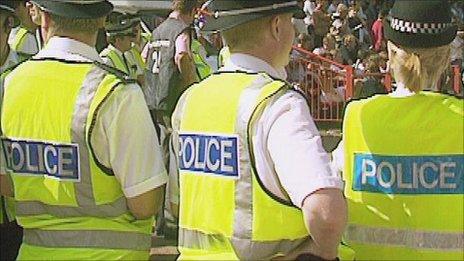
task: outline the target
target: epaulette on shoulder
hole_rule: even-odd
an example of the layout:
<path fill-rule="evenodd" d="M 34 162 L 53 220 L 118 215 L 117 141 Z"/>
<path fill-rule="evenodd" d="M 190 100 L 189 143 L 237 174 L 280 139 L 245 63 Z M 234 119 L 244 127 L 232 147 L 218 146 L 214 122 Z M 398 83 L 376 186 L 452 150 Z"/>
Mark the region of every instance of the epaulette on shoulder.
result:
<path fill-rule="evenodd" d="M 124 72 L 119 70 L 115 68 L 99 62 L 95 61 L 94 64 L 95 65 L 106 72 L 115 76 L 119 79 L 125 84 L 131 84 L 136 83 L 136 81 L 132 79 L 130 79 L 129 75 Z"/>

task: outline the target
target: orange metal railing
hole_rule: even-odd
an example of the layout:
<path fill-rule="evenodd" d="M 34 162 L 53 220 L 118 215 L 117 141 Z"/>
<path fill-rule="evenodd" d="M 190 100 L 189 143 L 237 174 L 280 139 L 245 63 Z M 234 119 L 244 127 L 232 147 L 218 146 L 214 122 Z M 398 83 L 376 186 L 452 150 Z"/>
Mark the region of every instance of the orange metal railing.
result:
<path fill-rule="evenodd" d="M 389 73 L 369 74 L 357 74 L 352 66 L 341 64 L 298 47 L 294 47 L 293 50 L 290 63 L 287 69 L 290 82 L 298 86 L 309 102 L 311 113 L 316 122 L 338 122 L 342 121 L 343 113 L 346 102 L 355 98 L 355 83 L 359 80 L 364 79 L 369 76 L 377 78 L 388 92 L 392 92 L 393 80 Z M 452 68 L 452 80 L 454 93 L 462 96 L 462 87 L 461 70 L 457 65 Z"/>

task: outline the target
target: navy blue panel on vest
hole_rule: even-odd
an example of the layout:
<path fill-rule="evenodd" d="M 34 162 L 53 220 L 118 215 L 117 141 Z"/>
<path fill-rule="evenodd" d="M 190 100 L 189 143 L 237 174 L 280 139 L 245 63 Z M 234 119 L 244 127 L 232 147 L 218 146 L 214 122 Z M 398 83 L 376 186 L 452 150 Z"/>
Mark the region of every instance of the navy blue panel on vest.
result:
<path fill-rule="evenodd" d="M 181 170 L 192 172 L 199 172 L 231 178 L 239 178 L 239 169 L 238 136 L 224 135 L 184 134 L 179 134 L 179 165 Z"/>
<path fill-rule="evenodd" d="M 442 155 L 438 156 L 434 155 L 409 156 L 395 156 L 364 154 L 355 154 L 354 163 L 353 190 L 388 194 L 464 194 L 464 155 Z"/>
<path fill-rule="evenodd" d="M 77 144 L 59 144 L 47 142 L 37 141 L 18 140 L 2 138 L 3 152 L 5 156 L 7 169 L 19 175 L 35 175 L 46 176 L 68 181 L 80 181 L 79 156 L 79 149 Z"/>

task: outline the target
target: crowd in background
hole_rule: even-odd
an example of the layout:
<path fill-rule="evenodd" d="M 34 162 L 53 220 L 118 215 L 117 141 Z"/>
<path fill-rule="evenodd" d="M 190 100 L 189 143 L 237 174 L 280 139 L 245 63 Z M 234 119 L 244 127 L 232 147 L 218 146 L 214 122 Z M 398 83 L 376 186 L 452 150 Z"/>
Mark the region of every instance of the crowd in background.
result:
<path fill-rule="evenodd" d="M 381 77 L 372 76 L 388 73 L 388 55 L 386 50 L 387 42 L 384 35 L 383 24 L 394 2 L 390 0 L 360 0 L 356 1 L 350 0 L 305 0 L 302 4 L 306 17 L 302 19 L 294 19 L 295 28 L 297 33 L 295 44 L 302 48 L 335 62 L 327 66 L 330 70 L 339 70 L 344 67 L 333 64 L 353 66 L 355 74 L 360 80 L 355 83 L 358 98 L 385 92 Z M 463 33 L 464 9 L 463 2 L 456 0 L 453 6 L 453 15 L 461 33 L 456 38 L 452 44 L 452 65 L 460 65 L 463 69 L 462 62 L 464 47 Z M 451 85 L 450 77 L 445 77 L 442 85 Z M 296 74 L 301 74 L 301 70 L 297 70 Z M 430 86 L 431 90 L 437 86 Z"/>

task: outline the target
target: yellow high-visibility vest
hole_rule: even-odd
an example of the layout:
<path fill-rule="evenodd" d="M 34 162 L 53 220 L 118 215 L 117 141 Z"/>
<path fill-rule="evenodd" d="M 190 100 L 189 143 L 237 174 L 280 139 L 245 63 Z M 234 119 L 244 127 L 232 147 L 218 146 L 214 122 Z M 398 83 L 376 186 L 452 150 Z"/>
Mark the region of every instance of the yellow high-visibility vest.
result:
<path fill-rule="evenodd" d="M 131 72 L 129 66 L 125 61 L 123 57 L 114 50 L 108 48 L 104 50 L 103 50 L 100 56 L 105 57 L 106 57 L 111 60 L 111 61 L 115 68 L 127 74 L 127 75 L 131 75 Z"/>
<path fill-rule="evenodd" d="M 345 193 L 349 203 L 349 222 L 345 237 L 346 244 L 355 250 L 357 260 L 461 260 L 464 256 L 464 200 L 463 196 L 464 184 L 464 110 L 463 101 L 450 96 L 427 92 L 408 97 L 399 98 L 381 94 L 369 99 L 352 102 L 347 107 L 343 129 L 343 138 L 345 146 L 345 162 L 344 177 L 346 181 Z"/>
<path fill-rule="evenodd" d="M 273 79 L 266 74 L 255 74 L 222 72 L 214 75 L 188 89 L 179 101 L 173 120 L 173 126 L 178 132 L 179 171 L 180 189 L 179 246 L 181 260 L 235 260 L 239 259 L 250 260 L 270 259 L 279 256 L 284 256 L 293 251 L 310 237 L 301 210 L 293 205 L 273 195 L 265 188 L 256 172 L 252 138 L 256 122 L 260 119 L 263 112 L 273 99 L 282 95 L 290 89 L 285 82 Z"/>
<path fill-rule="evenodd" d="M 193 58 L 199 79 L 202 80 L 211 75 L 213 71 L 212 70 L 212 69 L 202 56 L 200 51 L 202 47 L 201 43 L 197 40 L 193 38 L 191 45 L 192 52 Z"/>
<path fill-rule="evenodd" d="M 24 228 L 24 238 L 18 259 L 72 259 L 81 260 L 148 259 L 149 254 L 151 230 L 153 219 L 136 220 L 129 211 L 121 186 L 111 170 L 100 163 L 94 154 L 91 142 L 94 121 L 99 113 L 102 104 L 106 102 L 115 89 L 125 84 L 124 80 L 91 63 L 75 62 L 65 63 L 53 60 L 30 60 L 17 67 L 6 79 L 1 119 L 2 140 L 7 166 L 13 180 L 18 224 Z"/>

